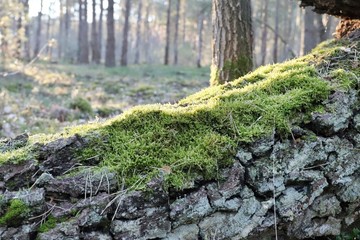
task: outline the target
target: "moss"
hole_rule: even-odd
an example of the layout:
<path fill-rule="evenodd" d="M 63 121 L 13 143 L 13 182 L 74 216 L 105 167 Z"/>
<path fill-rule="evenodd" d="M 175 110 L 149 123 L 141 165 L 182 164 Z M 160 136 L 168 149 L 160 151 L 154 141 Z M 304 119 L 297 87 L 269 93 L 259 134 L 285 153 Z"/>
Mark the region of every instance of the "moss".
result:
<path fill-rule="evenodd" d="M 75 134 L 85 135 L 89 145 L 86 149 L 82 149 L 77 153 L 83 162 L 95 156 L 100 158 L 100 167 L 106 167 L 118 173 L 120 181 L 124 181 L 129 188 L 143 188 L 148 181 L 155 176 L 164 176 L 167 186 L 181 188 L 191 185 L 194 181 L 203 180 L 217 179 L 218 170 L 231 164 L 238 144 L 253 141 L 261 137 L 271 134 L 275 130 L 284 138 L 288 137 L 292 125 L 301 125 L 315 111 L 324 111 L 322 104 L 332 91 L 340 89 L 344 91 L 353 86 L 351 75 L 355 72 L 348 68 L 345 72 L 339 71 L 348 59 L 344 58 L 336 58 L 336 65 L 327 72 L 323 64 L 340 52 L 344 43 L 327 42 L 307 56 L 280 64 L 264 66 L 249 74 L 223 85 L 213 86 L 205 89 L 182 100 L 177 104 L 160 104 L 140 106 L 131 109 L 118 116 L 103 123 L 89 124 L 66 129 L 63 133 L 57 136 L 65 137 Z M 327 79 L 321 78 L 328 75 L 332 70 L 335 78 Z M 49 141 L 55 137 L 38 137 L 42 141 Z M 29 142 L 35 142 L 36 137 L 30 137 Z"/>
<path fill-rule="evenodd" d="M 60 223 L 64 222 L 68 220 L 69 219 L 65 217 L 57 218 L 53 217 L 55 216 L 49 215 L 44 223 L 40 225 L 37 231 L 40 233 L 44 233 L 47 232 L 56 227 L 57 224 Z"/>
<path fill-rule="evenodd" d="M 75 109 L 77 109 L 84 113 L 91 114 L 93 114 L 93 110 L 89 102 L 85 99 L 80 97 L 76 97 L 70 104 L 70 108 Z"/>
<path fill-rule="evenodd" d="M 16 226 L 20 224 L 21 222 L 26 216 L 30 211 L 29 207 L 22 201 L 18 199 L 14 199 L 10 201 L 10 204 L 7 210 L 4 215 L 0 217 L 0 225 Z"/>

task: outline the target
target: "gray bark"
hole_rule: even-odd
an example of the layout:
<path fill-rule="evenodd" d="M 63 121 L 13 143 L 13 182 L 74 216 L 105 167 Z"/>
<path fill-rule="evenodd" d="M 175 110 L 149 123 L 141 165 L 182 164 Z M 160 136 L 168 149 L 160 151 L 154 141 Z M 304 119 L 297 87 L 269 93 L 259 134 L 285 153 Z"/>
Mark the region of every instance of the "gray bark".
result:
<path fill-rule="evenodd" d="M 114 0 L 108 0 L 107 20 L 107 34 L 106 49 L 105 66 L 108 67 L 114 67 L 115 65 L 115 38 L 114 19 Z"/>
<path fill-rule="evenodd" d="M 139 0 L 138 7 L 138 11 L 137 9 L 138 14 L 137 18 L 136 33 L 135 51 L 135 58 L 134 62 L 135 64 L 139 64 L 140 62 L 140 54 L 141 36 L 141 32 L 142 14 L 142 0 Z"/>
<path fill-rule="evenodd" d="M 87 11 L 87 0 L 79 0 L 79 21 L 78 42 L 78 63 L 83 64 L 88 64 L 89 62 L 89 51 L 88 32 Z"/>
<path fill-rule="evenodd" d="M 306 7 L 305 9 L 304 24 L 304 33 L 303 48 L 302 50 L 303 54 L 307 54 L 308 53 L 316 46 L 317 42 L 317 33 L 318 33 L 314 23 L 315 23 L 315 14 L 311 9 L 310 7 Z"/>
<path fill-rule="evenodd" d="M 178 42 L 179 30 L 180 12 L 181 0 L 177 0 L 176 7 L 175 27 L 174 42 L 174 65 L 177 65 L 178 63 Z"/>
<path fill-rule="evenodd" d="M 168 0 L 167 3 L 168 3 L 167 14 L 166 31 L 166 35 L 165 52 L 164 61 L 164 65 L 168 65 L 169 64 L 169 60 L 170 42 L 170 28 L 171 10 L 171 0 Z"/>
<path fill-rule="evenodd" d="M 121 60 L 120 62 L 121 66 L 127 66 L 128 62 L 128 41 L 130 26 L 129 20 L 131 8 L 131 0 L 126 0 L 125 5 L 125 17 L 124 15 L 125 20 L 123 28 L 123 39 L 122 43 Z"/>
<path fill-rule="evenodd" d="M 34 56 L 37 56 L 39 53 L 41 45 L 41 41 L 42 25 L 42 16 L 43 0 L 41 0 L 40 5 L 40 11 L 38 12 L 37 21 L 37 27 L 36 36 L 34 52 Z"/>
<path fill-rule="evenodd" d="M 262 28 L 261 47 L 261 65 L 265 65 L 267 50 L 267 43 L 268 45 L 267 38 L 267 32 L 268 28 L 267 28 L 266 24 L 268 20 L 268 10 L 269 0 L 264 0 L 264 6 L 262 20 Z"/>

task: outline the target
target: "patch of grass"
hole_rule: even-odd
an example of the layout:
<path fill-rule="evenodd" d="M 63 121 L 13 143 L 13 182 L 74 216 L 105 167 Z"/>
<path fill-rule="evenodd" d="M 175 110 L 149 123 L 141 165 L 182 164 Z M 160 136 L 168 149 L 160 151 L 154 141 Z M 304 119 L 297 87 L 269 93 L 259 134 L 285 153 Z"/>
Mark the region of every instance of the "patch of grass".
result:
<path fill-rule="evenodd" d="M 75 97 L 70 104 L 70 108 L 74 109 L 78 109 L 80 111 L 84 113 L 91 114 L 89 115 L 93 114 L 93 110 L 90 103 L 85 99 L 81 97 Z"/>

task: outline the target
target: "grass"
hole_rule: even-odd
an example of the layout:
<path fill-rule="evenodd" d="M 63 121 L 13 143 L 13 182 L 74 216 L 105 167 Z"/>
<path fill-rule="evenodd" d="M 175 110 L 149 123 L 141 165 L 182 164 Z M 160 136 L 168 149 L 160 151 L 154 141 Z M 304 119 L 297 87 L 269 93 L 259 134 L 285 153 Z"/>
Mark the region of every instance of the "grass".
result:
<path fill-rule="evenodd" d="M 349 58 L 340 59 L 333 57 L 343 53 L 341 47 L 349 43 L 329 42 L 320 46 L 307 56 L 280 64 L 264 66 L 245 76 L 225 85 L 209 87 L 182 100 L 175 104 L 158 104 L 137 106 L 126 111 L 122 114 L 105 122 L 98 122 L 66 129 L 61 136 L 70 136 L 76 133 L 86 136 L 90 139 L 89 147 L 78 152 L 78 157 L 85 161 L 93 156 L 101 156 L 100 167 L 105 167 L 118 173 L 120 180 L 124 180 L 127 187 L 144 188 L 149 180 L 156 176 L 164 176 L 167 186 L 179 189 L 190 186 L 197 180 L 217 179 L 219 169 L 230 166 L 238 144 L 253 141 L 261 137 L 271 134 L 275 131 L 283 138 L 289 137 L 290 128 L 294 125 L 300 125 L 308 120 L 312 112 L 323 111 L 322 103 L 333 90 L 347 91 L 349 87 L 357 85 L 358 77 L 351 67 L 344 61 L 354 61 Z M 6 154 L 0 155 L 0 162 L 10 161 Z M 337 59 L 333 65 L 328 66 L 323 65 L 332 59 Z M 44 137 L 42 141 L 49 141 L 52 137 Z M 36 137 L 31 137 L 30 141 L 34 142 Z M 347 74 L 342 74 L 343 69 Z"/>

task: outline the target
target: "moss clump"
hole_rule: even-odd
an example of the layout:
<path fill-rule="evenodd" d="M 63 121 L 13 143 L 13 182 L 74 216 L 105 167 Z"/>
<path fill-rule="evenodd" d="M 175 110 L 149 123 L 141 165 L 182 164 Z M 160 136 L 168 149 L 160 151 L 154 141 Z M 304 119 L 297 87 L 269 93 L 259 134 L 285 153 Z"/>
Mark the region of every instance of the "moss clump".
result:
<path fill-rule="evenodd" d="M 93 110 L 89 102 L 85 99 L 80 97 L 77 97 L 73 99 L 73 100 L 70 104 L 70 108 L 75 109 L 77 109 L 84 113 L 91 114 L 89 115 L 93 114 Z"/>
<path fill-rule="evenodd" d="M 0 225 L 15 226 L 19 225 L 21 222 L 26 216 L 30 211 L 29 207 L 22 201 L 18 199 L 14 199 L 12 200 L 11 200 L 10 204 L 7 210 L 4 215 L 0 217 Z"/>
<path fill-rule="evenodd" d="M 38 227 L 38 232 L 40 233 L 44 233 L 49 231 L 54 228 L 55 228 L 56 224 L 60 221 L 56 219 L 56 218 L 51 215 L 50 215 L 44 223 L 40 225 L 39 229 Z"/>
<path fill-rule="evenodd" d="M 153 105 L 148 105 L 136 107 L 106 122 L 69 128 L 63 133 L 62 138 L 76 133 L 87 137 L 88 147 L 79 151 L 79 157 L 85 161 L 96 156 L 100 159 L 100 167 L 111 169 L 118 173 L 120 181 L 125 181 L 127 187 L 138 188 L 144 187 L 146 182 L 155 176 L 163 176 L 170 187 L 182 188 L 197 180 L 218 179 L 218 170 L 231 164 L 236 149 L 239 143 L 250 142 L 267 135 L 272 134 L 274 130 L 283 138 L 287 138 L 292 125 L 299 125 L 308 120 L 312 112 L 321 110 L 323 102 L 333 90 L 347 90 L 342 86 L 347 86 L 348 80 L 340 79 L 335 74 L 333 79 L 322 78 L 330 73 L 319 70 L 327 60 L 340 52 L 345 43 L 327 42 L 307 56 L 280 64 L 264 66 L 251 73 L 224 85 L 212 86 L 184 99 L 177 104 Z M 331 71 L 338 71 L 348 59 L 344 58 L 336 58 L 336 65 L 332 64 Z M 34 141 L 34 137 L 30 137 L 29 142 Z M 350 69 L 346 69 L 352 73 L 357 74 Z"/>

